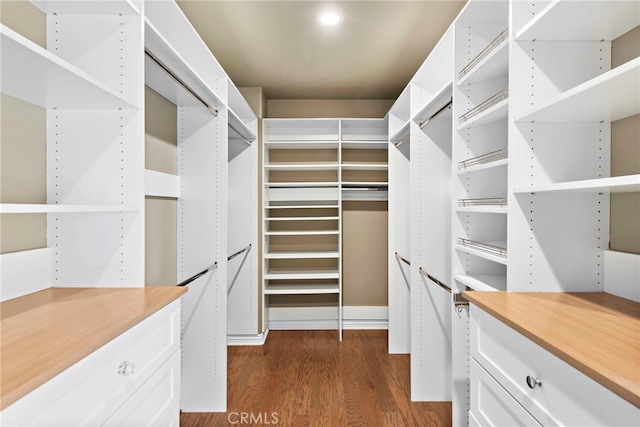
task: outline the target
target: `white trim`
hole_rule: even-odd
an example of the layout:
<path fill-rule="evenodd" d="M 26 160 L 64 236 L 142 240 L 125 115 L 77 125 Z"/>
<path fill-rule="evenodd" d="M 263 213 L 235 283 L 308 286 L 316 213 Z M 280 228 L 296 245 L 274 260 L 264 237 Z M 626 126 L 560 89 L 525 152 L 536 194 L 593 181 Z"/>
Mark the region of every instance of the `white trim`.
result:
<path fill-rule="evenodd" d="M 227 346 L 260 346 L 265 344 L 269 331 L 268 327 L 263 333 L 254 335 L 227 335 Z"/>

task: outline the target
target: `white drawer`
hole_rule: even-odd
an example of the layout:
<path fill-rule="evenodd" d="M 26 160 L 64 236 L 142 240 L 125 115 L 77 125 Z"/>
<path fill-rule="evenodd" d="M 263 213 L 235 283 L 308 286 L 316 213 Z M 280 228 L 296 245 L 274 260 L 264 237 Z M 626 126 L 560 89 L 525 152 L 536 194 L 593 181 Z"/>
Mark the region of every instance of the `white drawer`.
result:
<path fill-rule="evenodd" d="M 177 300 L 133 327 L 27 395 L 4 410 L 0 415 L 2 425 L 15 427 L 24 425 L 53 427 L 90 426 L 100 425 L 111 415 L 180 347 L 180 301 Z M 127 366 L 126 372 L 118 373 L 121 366 Z"/>
<path fill-rule="evenodd" d="M 179 427 L 180 368 L 180 350 L 177 350 L 169 360 L 128 399 L 104 425 L 110 427 L 140 427 L 144 426 L 163 427 Z"/>
<path fill-rule="evenodd" d="M 621 426 L 640 425 L 640 409 L 614 393 L 476 306 L 471 305 L 470 333 L 471 337 L 470 348 L 471 356 L 483 367 L 529 412 L 543 425 L 592 426 Z M 543 385 L 531 389 L 527 384 L 527 376 L 539 379 Z"/>
<path fill-rule="evenodd" d="M 506 392 L 504 388 L 481 367 L 475 360 L 471 360 L 470 365 L 470 385 L 471 389 L 470 410 L 470 425 L 503 427 L 528 426 L 534 426 L 539 427 L 540 425 L 513 397 Z"/>

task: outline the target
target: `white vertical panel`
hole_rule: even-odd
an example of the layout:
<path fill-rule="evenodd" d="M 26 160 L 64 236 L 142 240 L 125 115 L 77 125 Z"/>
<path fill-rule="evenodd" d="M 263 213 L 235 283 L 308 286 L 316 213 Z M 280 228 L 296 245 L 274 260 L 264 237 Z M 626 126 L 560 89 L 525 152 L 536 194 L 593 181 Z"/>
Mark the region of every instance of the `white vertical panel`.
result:
<path fill-rule="evenodd" d="M 604 259 L 604 278 L 605 282 L 604 289 L 605 292 L 638 302 L 640 302 L 640 255 L 607 250 L 603 253 Z"/>
<path fill-rule="evenodd" d="M 43 248 L 2 254 L 0 256 L 0 302 L 32 293 L 51 287 L 52 281 L 52 252 L 50 248 Z"/>
<path fill-rule="evenodd" d="M 246 335 L 258 333 L 257 247 L 257 155 L 257 147 L 255 143 L 249 147 L 243 140 L 231 140 L 229 146 L 228 179 L 228 254 L 230 255 L 251 245 L 251 249 L 228 261 L 228 322 L 227 333 L 233 335 Z"/>
<path fill-rule="evenodd" d="M 451 295 L 427 278 L 419 274 L 420 267 L 438 280 L 450 286 L 451 268 L 451 217 L 452 167 L 451 163 L 452 145 L 452 120 L 441 119 L 432 122 L 421 130 L 417 123 L 412 123 L 411 168 L 411 259 L 411 397 L 413 401 L 451 401 L 451 320 L 452 300 Z"/>
<path fill-rule="evenodd" d="M 408 157 L 390 144 L 389 153 L 389 284 L 388 294 L 389 314 L 389 330 L 388 337 L 389 353 L 409 353 L 411 349 L 410 312 L 410 269 L 408 265 L 396 259 L 395 252 L 411 262 L 409 211 L 410 191 L 410 163 Z M 408 149 L 410 142 L 405 142 L 403 149 Z"/>
<path fill-rule="evenodd" d="M 189 412 L 217 412 L 226 410 L 226 384 L 227 270 L 227 132 L 226 111 L 221 111 L 218 117 L 214 117 L 209 110 L 203 107 L 178 107 L 178 166 L 182 188 L 179 202 L 178 245 L 178 280 L 183 281 L 218 261 L 218 269 L 193 282 L 184 300 L 182 330 L 182 343 L 183 353 L 181 410 Z"/>

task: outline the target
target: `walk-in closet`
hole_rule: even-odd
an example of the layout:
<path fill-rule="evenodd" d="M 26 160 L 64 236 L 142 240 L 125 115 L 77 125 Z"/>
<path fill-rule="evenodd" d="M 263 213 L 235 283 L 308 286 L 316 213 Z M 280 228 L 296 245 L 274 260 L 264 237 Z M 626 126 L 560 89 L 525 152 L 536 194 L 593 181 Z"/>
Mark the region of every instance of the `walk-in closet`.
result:
<path fill-rule="evenodd" d="M 177 426 L 252 425 L 623 426 L 640 425 L 640 4 L 638 0 L 554 0 L 350 1 L 0 0 L 0 425 L 13 426 Z"/>

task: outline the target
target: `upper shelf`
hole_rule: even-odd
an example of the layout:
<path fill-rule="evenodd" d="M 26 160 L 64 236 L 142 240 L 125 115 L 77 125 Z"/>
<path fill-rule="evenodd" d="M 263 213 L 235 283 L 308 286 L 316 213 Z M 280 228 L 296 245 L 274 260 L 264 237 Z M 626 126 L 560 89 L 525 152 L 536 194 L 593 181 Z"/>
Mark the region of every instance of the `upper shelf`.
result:
<path fill-rule="evenodd" d="M 145 76 L 147 85 L 177 105 L 203 105 L 192 95 L 185 98 L 182 86 L 176 79 L 180 80 L 209 106 L 215 109 L 220 108 L 225 105 L 222 99 L 214 90 L 220 88 L 210 88 L 203 78 L 187 63 L 183 57 L 148 19 L 145 22 L 145 50 L 151 55 L 158 61 L 164 65 L 160 66 L 149 67 L 150 61 L 146 58 Z M 178 98 L 171 98 L 171 93 L 180 94 Z M 174 77 L 169 76 L 167 70 L 169 70 Z M 165 76 L 157 75 L 164 72 Z M 155 3 L 168 3 L 166 2 L 151 2 Z"/>
<path fill-rule="evenodd" d="M 375 141 L 342 141 L 340 146 L 344 149 L 374 149 L 379 150 L 384 149 L 384 150 L 388 149 L 388 142 L 385 136 L 385 140 Z"/>
<path fill-rule="evenodd" d="M 625 0 L 621 1 L 606 0 L 594 1 L 571 1 L 555 0 L 539 13 L 520 30 L 516 33 L 516 40 L 569 40 L 588 41 L 613 40 L 640 24 L 640 2 L 635 0 L 629 1 Z"/>
<path fill-rule="evenodd" d="M 138 15 L 140 10 L 129 0 L 95 0 L 91 1 L 47 0 L 29 0 L 32 4 L 43 12 L 48 15 L 54 14 L 61 15 L 110 15 L 115 16 L 122 15 L 126 16 L 131 15 Z"/>
<path fill-rule="evenodd" d="M 466 129 L 476 127 L 506 119 L 508 116 L 508 107 L 509 99 L 503 99 L 503 100 L 470 118 L 457 126 L 458 130 Z"/>
<path fill-rule="evenodd" d="M 517 117 L 515 121 L 613 121 L 634 115 L 640 112 L 640 63 L 640 58 L 636 58 L 557 96 L 531 111 Z"/>
<path fill-rule="evenodd" d="M 640 174 L 632 175 L 567 182 L 526 187 L 514 188 L 514 194 L 541 193 L 611 193 L 640 192 Z"/>
<path fill-rule="evenodd" d="M 443 107 L 451 101 L 452 95 L 452 82 L 448 82 L 439 90 L 436 93 L 426 104 L 422 106 L 414 116 L 412 120 L 420 125 L 428 120 L 432 117 L 440 113 Z"/>
<path fill-rule="evenodd" d="M 339 119 L 268 119 L 264 121 L 264 140 L 268 142 L 288 142 L 292 143 L 315 142 L 324 142 L 335 141 L 337 147 L 339 136 Z M 305 147 L 295 147 L 299 149 Z"/>
<path fill-rule="evenodd" d="M 228 109 L 228 122 L 230 129 L 242 139 L 249 143 L 254 142 L 257 138 L 254 132 L 250 130 L 246 123 L 239 117 L 236 114 L 232 109 Z"/>
<path fill-rule="evenodd" d="M 27 39 L 4 25 L 0 25 L 1 64 L 1 92 L 42 107 L 46 108 L 131 109 L 136 108 L 114 91 L 88 74 Z"/>

